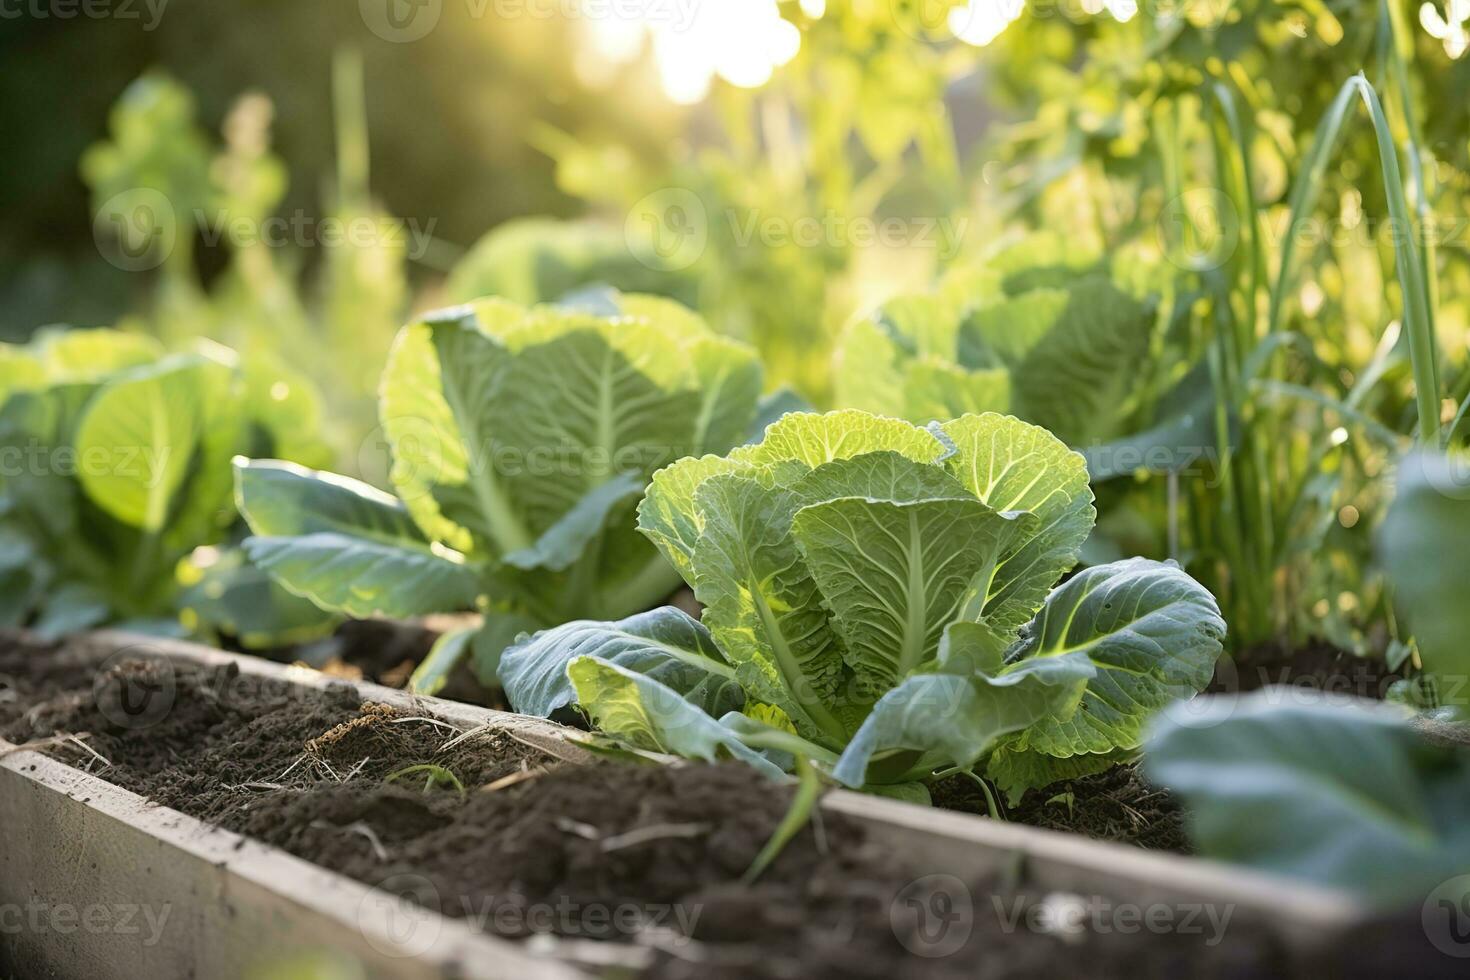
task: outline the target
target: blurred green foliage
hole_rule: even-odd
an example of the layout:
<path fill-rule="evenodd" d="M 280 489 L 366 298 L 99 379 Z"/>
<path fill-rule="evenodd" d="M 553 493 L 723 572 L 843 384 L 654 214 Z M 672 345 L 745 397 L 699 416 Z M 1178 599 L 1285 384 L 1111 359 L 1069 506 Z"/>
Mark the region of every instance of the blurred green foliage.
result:
<path fill-rule="evenodd" d="M 354 460 L 373 424 L 372 381 L 407 305 L 405 259 L 413 229 L 385 215 L 368 194 L 361 66 L 355 55 L 337 56 L 336 91 L 338 167 L 323 216 L 277 215 L 287 188 L 287 167 L 270 151 L 272 105 L 260 95 L 242 96 L 225 119 L 222 144 L 214 146 L 197 122 L 191 95 L 170 77 L 152 72 L 130 85 L 111 114 L 108 139 L 93 145 L 81 159 L 81 172 L 93 194 L 98 245 L 112 263 L 125 270 L 156 271 L 156 297 L 126 324 L 175 346 L 203 336 L 231 344 L 286 382 L 303 370 L 328 393 L 331 431 L 338 457 Z M 206 284 L 195 261 L 199 242 L 224 248 L 228 264 Z M 304 282 L 297 264 L 309 248 L 325 252 L 313 284 Z"/>
<path fill-rule="evenodd" d="M 230 459 L 237 454 L 275 452 L 305 463 L 319 462 L 329 453 L 319 438 L 321 406 L 310 386 L 295 387 L 213 342 L 199 341 L 174 354 L 144 335 L 106 329 L 42 331 L 27 346 L 0 345 L 0 581 L 3 586 L 0 626 L 28 625 L 46 637 L 120 620 L 141 629 L 178 631 L 180 614 L 196 629 L 216 622 L 219 617 L 192 611 L 180 588 L 215 561 L 239 524 L 231 496 Z M 267 581 L 263 586 L 297 627 L 309 620 L 319 632 L 331 620 Z M 274 633 L 274 624 L 256 616 L 251 630 Z M 221 592 L 230 582 L 216 575 Z"/>
<path fill-rule="evenodd" d="M 627 229 L 633 249 L 652 266 L 688 272 L 697 284 L 697 305 L 714 326 L 759 346 L 773 380 L 794 385 L 821 404 L 831 397 L 828 354 L 843 323 L 866 306 L 927 278 L 954 250 L 935 228 L 964 202 L 957 153 L 945 97 L 949 77 L 958 69 L 958 53 L 915 42 L 910 26 L 885 3 L 831 4 L 821 17 L 809 17 L 794 3 L 782 8 L 802 29 L 802 48 L 761 89 L 718 88 L 702 125 L 670 160 L 641 161 L 619 138 L 545 130 L 538 141 L 557 161 L 559 186 L 611 214 Z M 893 235 L 877 234 L 884 220 L 892 220 Z"/>
<path fill-rule="evenodd" d="M 502 18 L 484 4 L 445 3 L 434 30 L 412 43 L 394 43 L 372 33 L 355 3 L 300 3 L 295 0 L 174 1 L 155 20 L 137 3 L 138 18 L 6 17 L 0 37 L 0 131 L 8 133 L 0 199 L 0 337 L 23 339 L 33 328 L 53 322 L 104 324 L 148 301 L 149 279 L 99 262 L 91 226 L 90 194 L 77 173 L 77 160 L 106 133 L 111 106 L 129 84 L 150 69 L 163 69 L 194 96 L 197 122 L 214 131 L 243 93 L 263 95 L 274 106 L 273 145 L 289 173 L 281 210 L 321 215 L 337 157 L 332 91 L 333 51 L 344 46 L 361 50 L 367 82 L 366 111 L 373 142 L 374 186 L 386 211 L 429 224 L 448 249 L 411 269 L 415 282 L 430 282 L 453 262 L 454 253 L 506 218 L 524 214 L 574 215 L 578 207 L 554 186 L 552 163 L 526 139 L 530 127 L 544 121 L 577 132 L 614 127 L 649 157 L 660 155 L 675 117 L 654 105 L 647 113 L 635 86 L 628 111 L 608 111 L 603 96 L 627 100 L 628 86 L 595 92 L 575 81 L 568 23 L 547 17 Z M 205 248 L 197 258 L 208 281 L 229 257 Z M 311 253 L 299 260 L 318 265 L 322 257 Z"/>

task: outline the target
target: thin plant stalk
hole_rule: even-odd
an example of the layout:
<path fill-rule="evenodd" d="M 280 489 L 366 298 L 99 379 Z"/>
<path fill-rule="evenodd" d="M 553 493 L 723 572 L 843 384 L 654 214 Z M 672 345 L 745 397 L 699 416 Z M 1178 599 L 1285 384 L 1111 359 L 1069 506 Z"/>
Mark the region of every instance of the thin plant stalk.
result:
<path fill-rule="evenodd" d="M 1317 203 L 1326 166 L 1338 144 L 1355 97 L 1366 107 L 1374 132 L 1391 223 L 1396 269 L 1402 295 L 1404 324 L 1408 337 L 1418 413 L 1418 440 L 1424 445 L 1438 448 L 1441 444 L 1437 352 L 1431 317 L 1426 271 L 1418 245 L 1419 234 L 1412 219 L 1403 184 L 1395 143 L 1377 92 L 1361 72 L 1345 82 L 1318 127 L 1304 168 L 1290 194 L 1290 218 L 1268 316 L 1268 334 L 1279 330 L 1285 298 L 1293 284 L 1295 243 L 1304 222 Z"/>
<path fill-rule="evenodd" d="M 1409 184 L 1418 221 L 1418 237 L 1427 297 L 1427 312 L 1431 331 L 1435 326 L 1438 297 L 1436 246 L 1431 199 L 1434 193 L 1434 161 L 1421 150 L 1426 144 L 1414 109 L 1409 64 L 1413 56 L 1413 36 L 1404 19 L 1402 6 L 1392 0 L 1383 0 L 1380 13 L 1379 40 L 1379 59 L 1391 78 L 1406 133 L 1405 152 L 1409 169 Z M 1385 82 L 1382 87 L 1387 93 L 1390 86 Z"/>
<path fill-rule="evenodd" d="M 786 813 L 773 833 L 746 871 L 742 879 L 743 883 L 748 885 L 754 882 L 810 820 L 817 801 L 821 783 L 820 777 L 816 770 L 806 758 L 798 755 L 795 760 L 796 774 L 799 780 L 798 788 Z"/>

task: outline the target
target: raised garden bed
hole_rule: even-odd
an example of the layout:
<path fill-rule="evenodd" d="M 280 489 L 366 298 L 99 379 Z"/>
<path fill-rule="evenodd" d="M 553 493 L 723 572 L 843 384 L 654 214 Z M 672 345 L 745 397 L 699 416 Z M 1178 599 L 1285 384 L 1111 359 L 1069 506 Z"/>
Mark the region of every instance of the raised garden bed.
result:
<path fill-rule="evenodd" d="M 1164 788 L 1147 783 L 1136 765 L 1124 765 L 1105 772 L 1064 781 L 1044 789 L 1028 791 L 1018 805 L 1005 807 L 1007 818 L 1019 823 L 1179 853 L 1190 852 L 1182 805 Z M 1269 686 L 1290 687 L 1300 691 L 1382 700 L 1391 685 L 1402 677 L 1378 660 L 1362 657 L 1320 642 L 1297 649 L 1272 642 L 1220 659 L 1206 693 L 1243 694 Z M 347 620 L 327 639 L 301 648 L 289 647 L 266 651 L 267 658 L 279 662 L 300 661 L 347 680 L 365 680 L 401 689 L 441 634 L 473 621 L 473 617 L 434 616 L 415 621 Z M 936 786 L 933 801 L 938 807 L 983 815 L 988 812 L 988 800 L 972 780 L 956 775 Z M 484 688 L 463 664 L 454 673 L 442 696 L 453 700 L 505 708 L 502 692 Z M 701 609 L 686 588 L 670 600 L 696 617 Z"/>
<path fill-rule="evenodd" d="M 639 766 L 595 758 L 578 732 L 533 719 L 403 693 L 180 643 L 106 633 L 81 636 L 54 650 L 11 636 L 0 656 L 7 687 L 0 715 L 9 742 L 31 742 L 42 751 L 6 751 L 0 762 L 0 816 L 8 830 L 0 854 L 0 905 L 38 910 L 42 928 L 4 935 L 0 963 L 8 976 L 237 975 L 242 964 L 263 970 L 323 949 L 358 961 L 374 976 L 574 976 L 619 966 L 657 976 L 1030 976 L 1044 972 L 1126 976 L 1284 976 L 1367 962 L 1353 940 L 1365 932 L 1358 907 L 1343 897 L 1198 861 L 840 791 L 825 795 L 819 821 L 799 834 L 761 878 L 746 886 L 740 876 L 781 819 L 791 792 L 740 766 Z M 96 907 L 94 928 L 66 928 L 53 911 Z M 464 792 L 429 768 L 391 774 L 426 764 L 454 773 Z"/>

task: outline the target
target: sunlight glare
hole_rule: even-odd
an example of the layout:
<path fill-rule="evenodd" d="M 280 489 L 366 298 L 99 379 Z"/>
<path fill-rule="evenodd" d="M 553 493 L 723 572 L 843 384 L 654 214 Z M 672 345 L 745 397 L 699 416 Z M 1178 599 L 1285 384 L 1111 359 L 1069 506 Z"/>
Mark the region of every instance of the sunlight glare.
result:
<path fill-rule="evenodd" d="M 645 37 L 650 38 L 654 61 L 664 93 L 675 103 L 692 104 L 705 98 L 716 76 L 738 87 L 755 88 L 768 82 L 774 70 L 794 58 L 800 47 L 800 30 L 780 16 L 776 0 L 700 0 L 696 3 L 665 3 L 649 0 L 630 12 L 584 19 L 594 58 L 613 64 L 625 64 L 640 55 Z M 809 3 L 802 6 L 809 16 L 825 6 Z"/>
<path fill-rule="evenodd" d="M 1425 31 L 1443 43 L 1446 53 L 1453 59 L 1459 59 L 1470 47 L 1470 33 L 1466 29 L 1466 23 L 1470 21 L 1470 0 L 1448 0 L 1445 14 L 1441 14 L 1439 9 L 1431 2 L 1426 2 L 1419 8 L 1420 22 Z"/>
<path fill-rule="evenodd" d="M 948 21 L 950 28 L 958 39 L 973 46 L 982 47 L 994 41 L 1013 22 L 1024 12 L 1024 4 L 1019 0 L 970 0 L 966 7 L 950 10 Z"/>

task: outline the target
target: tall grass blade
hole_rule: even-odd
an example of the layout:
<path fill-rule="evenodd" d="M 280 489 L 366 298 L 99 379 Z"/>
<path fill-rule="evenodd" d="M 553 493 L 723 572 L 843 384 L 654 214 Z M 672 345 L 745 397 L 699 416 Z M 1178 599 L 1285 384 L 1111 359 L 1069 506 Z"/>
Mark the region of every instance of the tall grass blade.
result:
<path fill-rule="evenodd" d="M 1431 328 L 1435 326 L 1438 304 L 1436 242 L 1431 201 L 1434 195 L 1434 161 L 1421 150 L 1426 144 L 1414 107 L 1409 63 L 1413 56 L 1413 36 L 1404 20 L 1402 5 L 1390 0 L 1383 0 L 1380 11 L 1379 40 L 1379 60 L 1390 76 L 1406 133 L 1405 149 L 1409 170 L 1409 181 L 1418 222 L 1418 234 L 1427 295 L 1427 311 Z M 1390 87 L 1384 82 L 1383 89 L 1387 93 Z"/>
<path fill-rule="evenodd" d="M 1317 129 L 1304 167 L 1290 193 L 1290 218 L 1268 316 L 1268 334 L 1280 329 L 1283 304 L 1293 282 L 1296 239 L 1320 195 L 1323 174 L 1336 149 L 1355 98 L 1366 107 L 1374 132 L 1391 224 L 1396 270 L 1402 293 L 1403 317 L 1408 336 L 1419 416 L 1418 429 L 1420 443 L 1430 446 L 1440 446 L 1438 365 L 1425 270 L 1400 171 L 1397 150 L 1377 92 L 1360 72 L 1344 83 Z"/>

